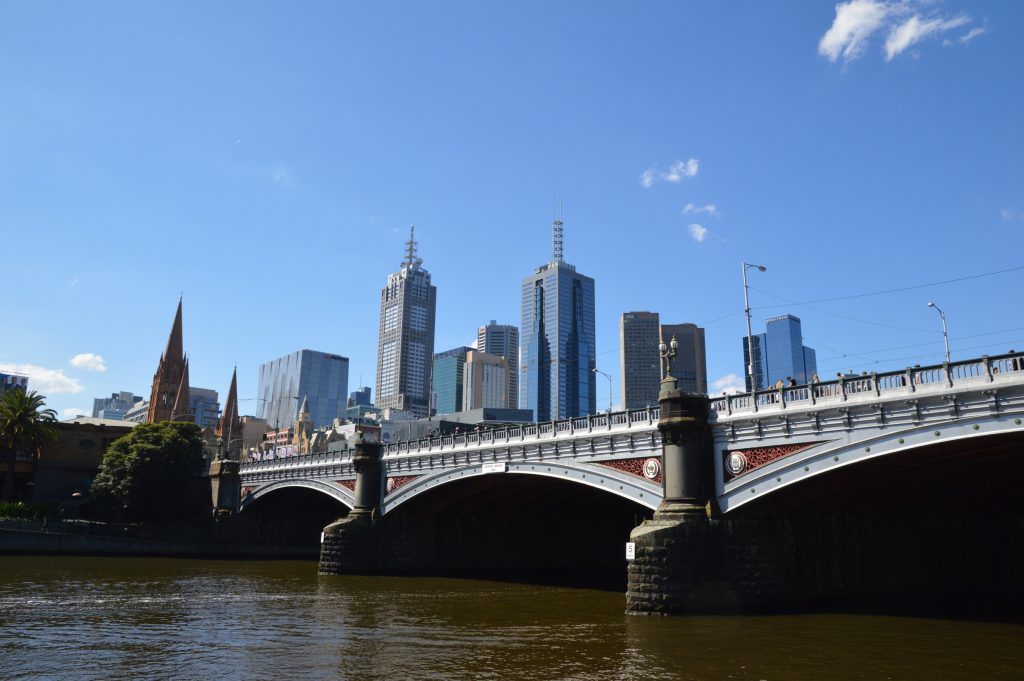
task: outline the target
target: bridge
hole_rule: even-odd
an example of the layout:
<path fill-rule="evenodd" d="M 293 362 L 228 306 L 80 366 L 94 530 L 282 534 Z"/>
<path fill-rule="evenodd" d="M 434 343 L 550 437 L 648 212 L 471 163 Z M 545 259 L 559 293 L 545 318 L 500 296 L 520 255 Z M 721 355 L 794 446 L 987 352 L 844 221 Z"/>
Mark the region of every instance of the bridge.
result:
<path fill-rule="evenodd" d="M 1024 436 L 1024 354 L 1011 354 L 889 372 L 839 377 L 833 381 L 712 398 L 708 418 L 714 441 L 714 502 L 723 514 L 814 478 L 872 460 L 910 451 L 946 451 L 951 444 L 962 449 L 1004 435 Z M 660 407 L 639 409 L 383 445 L 384 493 L 381 510 L 386 515 L 419 495 L 440 494 L 451 483 L 482 475 L 515 475 L 544 477 L 594 488 L 653 511 L 662 502 Z M 352 448 L 343 451 L 244 463 L 241 467 L 242 511 L 265 496 L 296 487 L 326 495 L 348 509 L 354 505 L 355 473 Z"/>

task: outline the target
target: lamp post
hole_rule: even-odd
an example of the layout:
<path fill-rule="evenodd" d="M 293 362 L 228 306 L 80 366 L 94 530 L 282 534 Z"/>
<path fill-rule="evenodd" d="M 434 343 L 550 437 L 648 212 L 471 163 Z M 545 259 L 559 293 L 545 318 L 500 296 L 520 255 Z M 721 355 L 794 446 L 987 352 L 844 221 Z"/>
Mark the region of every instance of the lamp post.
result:
<path fill-rule="evenodd" d="M 928 302 L 928 307 L 934 308 L 939 314 L 942 322 L 945 347 L 945 360 L 946 364 L 950 364 L 950 349 L 948 336 L 948 332 L 945 314 L 934 302 Z"/>
<path fill-rule="evenodd" d="M 750 392 L 752 393 L 756 390 L 756 386 L 754 378 L 754 363 L 752 343 L 751 316 L 750 312 L 748 288 L 746 273 L 748 269 L 755 268 L 761 272 L 766 272 L 766 267 L 762 265 L 749 264 L 744 261 L 742 264 L 742 274 L 744 293 L 744 300 L 747 331 L 747 375 L 750 386 Z"/>
<path fill-rule="evenodd" d="M 604 376 L 608 379 L 609 383 L 609 393 L 608 406 L 607 410 L 610 415 L 612 407 L 612 379 L 610 375 L 596 368 L 591 370 L 595 373 L 600 374 Z"/>

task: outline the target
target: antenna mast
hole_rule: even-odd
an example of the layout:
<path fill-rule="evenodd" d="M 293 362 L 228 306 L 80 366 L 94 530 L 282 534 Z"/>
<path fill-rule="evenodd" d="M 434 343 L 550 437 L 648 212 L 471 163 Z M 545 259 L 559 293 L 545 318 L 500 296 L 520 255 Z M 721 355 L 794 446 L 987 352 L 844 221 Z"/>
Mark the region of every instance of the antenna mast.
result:
<path fill-rule="evenodd" d="M 417 245 L 414 236 L 414 225 L 410 225 L 410 237 L 406 244 L 406 256 L 405 261 L 401 264 L 405 267 L 411 267 L 419 264 L 420 261 L 417 257 Z"/>
<path fill-rule="evenodd" d="M 553 262 L 559 263 L 563 263 L 563 222 L 561 218 L 561 207 L 559 204 L 559 211 L 555 215 L 554 197 L 553 200 L 553 211 L 554 217 L 552 225 L 553 251 Z"/>

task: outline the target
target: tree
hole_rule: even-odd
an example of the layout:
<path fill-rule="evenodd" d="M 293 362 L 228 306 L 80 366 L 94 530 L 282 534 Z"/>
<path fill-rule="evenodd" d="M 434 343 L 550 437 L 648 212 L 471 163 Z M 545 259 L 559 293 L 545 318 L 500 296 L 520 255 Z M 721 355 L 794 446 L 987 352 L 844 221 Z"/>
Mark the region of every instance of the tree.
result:
<path fill-rule="evenodd" d="M 21 451 L 33 455 L 37 454 L 40 446 L 57 441 L 56 412 L 52 409 L 44 409 L 45 397 L 33 391 L 29 392 L 19 389 L 11 389 L 0 395 L 0 447 L 6 450 L 7 462 L 2 493 L 0 497 L 5 501 L 11 501 L 13 496 L 15 471 L 17 452 Z"/>
<path fill-rule="evenodd" d="M 91 489 L 92 494 L 99 507 L 106 506 L 123 512 L 128 520 L 158 521 L 194 515 L 195 509 L 189 507 L 189 500 L 193 498 L 195 477 L 200 473 L 203 460 L 203 444 L 199 427 L 192 423 L 166 422 L 139 424 L 128 434 L 116 440 L 109 446 Z"/>

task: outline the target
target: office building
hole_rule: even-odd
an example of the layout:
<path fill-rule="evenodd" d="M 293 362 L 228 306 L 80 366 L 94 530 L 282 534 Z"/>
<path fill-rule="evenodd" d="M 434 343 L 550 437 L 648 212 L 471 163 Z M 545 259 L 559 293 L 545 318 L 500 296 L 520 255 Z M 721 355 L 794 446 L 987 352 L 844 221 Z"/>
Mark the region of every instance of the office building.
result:
<path fill-rule="evenodd" d="M 463 397 L 460 412 L 481 408 L 507 409 L 509 378 L 511 374 L 508 360 L 502 356 L 471 349 L 467 354 L 464 366 Z"/>
<path fill-rule="evenodd" d="M 641 408 L 658 403 L 661 375 L 659 347 L 660 341 L 659 329 L 660 323 L 659 314 L 655 312 L 638 311 L 623 313 L 620 318 L 620 381 L 622 406 L 626 409 Z"/>
<path fill-rule="evenodd" d="M 675 336 L 677 343 L 676 355 L 672 364 L 672 374 L 677 380 L 678 388 L 684 392 L 706 394 L 708 390 L 705 333 L 704 329 L 692 323 L 682 323 L 680 324 L 662 324 L 660 334 L 667 344 Z"/>
<path fill-rule="evenodd" d="M 557 218 L 553 223 L 553 259 L 522 280 L 519 383 L 519 407 L 533 411 L 536 421 L 546 421 L 588 414 L 596 411 L 595 291 L 594 280 L 577 272 L 575 267 L 563 261 L 562 220 Z"/>
<path fill-rule="evenodd" d="M 92 417 L 96 418 L 112 420 L 124 420 L 126 413 L 135 406 L 143 401 L 144 398 L 127 391 L 121 391 L 117 393 L 112 393 L 110 398 L 95 398 L 92 410 Z"/>
<path fill-rule="evenodd" d="M 463 405 L 464 369 L 468 352 L 472 352 L 472 348 L 466 347 L 459 347 L 444 352 L 435 354 L 433 360 L 432 377 L 433 395 L 434 399 L 433 408 L 434 413 L 444 414 L 462 411 Z"/>
<path fill-rule="evenodd" d="M 219 396 L 217 390 L 189 386 L 189 400 L 190 410 L 195 424 L 202 428 L 207 426 L 215 427 L 220 419 L 220 411 Z"/>
<path fill-rule="evenodd" d="M 768 319 L 766 323 L 766 331 L 750 338 L 754 356 L 753 369 L 754 381 L 756 389 L 763 389 L 777 385 L 779 381 L 785 382 L 791 378 L 798 384 L 808 384 L 817 371 L 815 350 L 802 344 L 802 328 L 800 319 L 793 315 L 787 314 Z M 747 338 L 743 336 L 744 368 L 748 367 Z M 751 390 L 750 377 L 746 376 L 746 389 Z"/>
<path fill-rule="evenodd" d="M 349 394 L 348 405 L 351 406 L 368 406 L 372 405 L 371 392 L 371 387 L 365 386 L 354 391 Z"/>
<path fill-rule="evenodd" d="M 430 374 L 433 356 L 436 303 L 436 287 L 432 285 L 429 272 L 422 268 L 422 260 L 416 256 L 416 243 L 412 227 L 405 258 L 398 271 L 389 275 L 386 286 L 381 290 L 376 379 L 376 406 L 382 409 L 396 409 L 420 417 L 428 416 L 430 408 Z"/>
<path fill-rule="evenodd" d="M 518 326 L 498 324 L 492 319 L 489 324 L 479 327 L 476 345 L 476 350 L 505 358 L 509 367 L 509 377 L 507 389 L 507 402 L 503 407 L 516 410 L 518 402 L 519 333 Z"/>
<path fill-rule="evenodd" d="M 306 349 L 302 349 L 261 365 L 259 373 L 257 417 L 267 420 L 270 428 L 287 429 L 292 425 L 304 398 L 308 398 L 310 415 L 314 424 L 318 426 L 332 423 L 335 417 L 345 417 L 347 404 L 349 360 L 339 355 Z"/>

